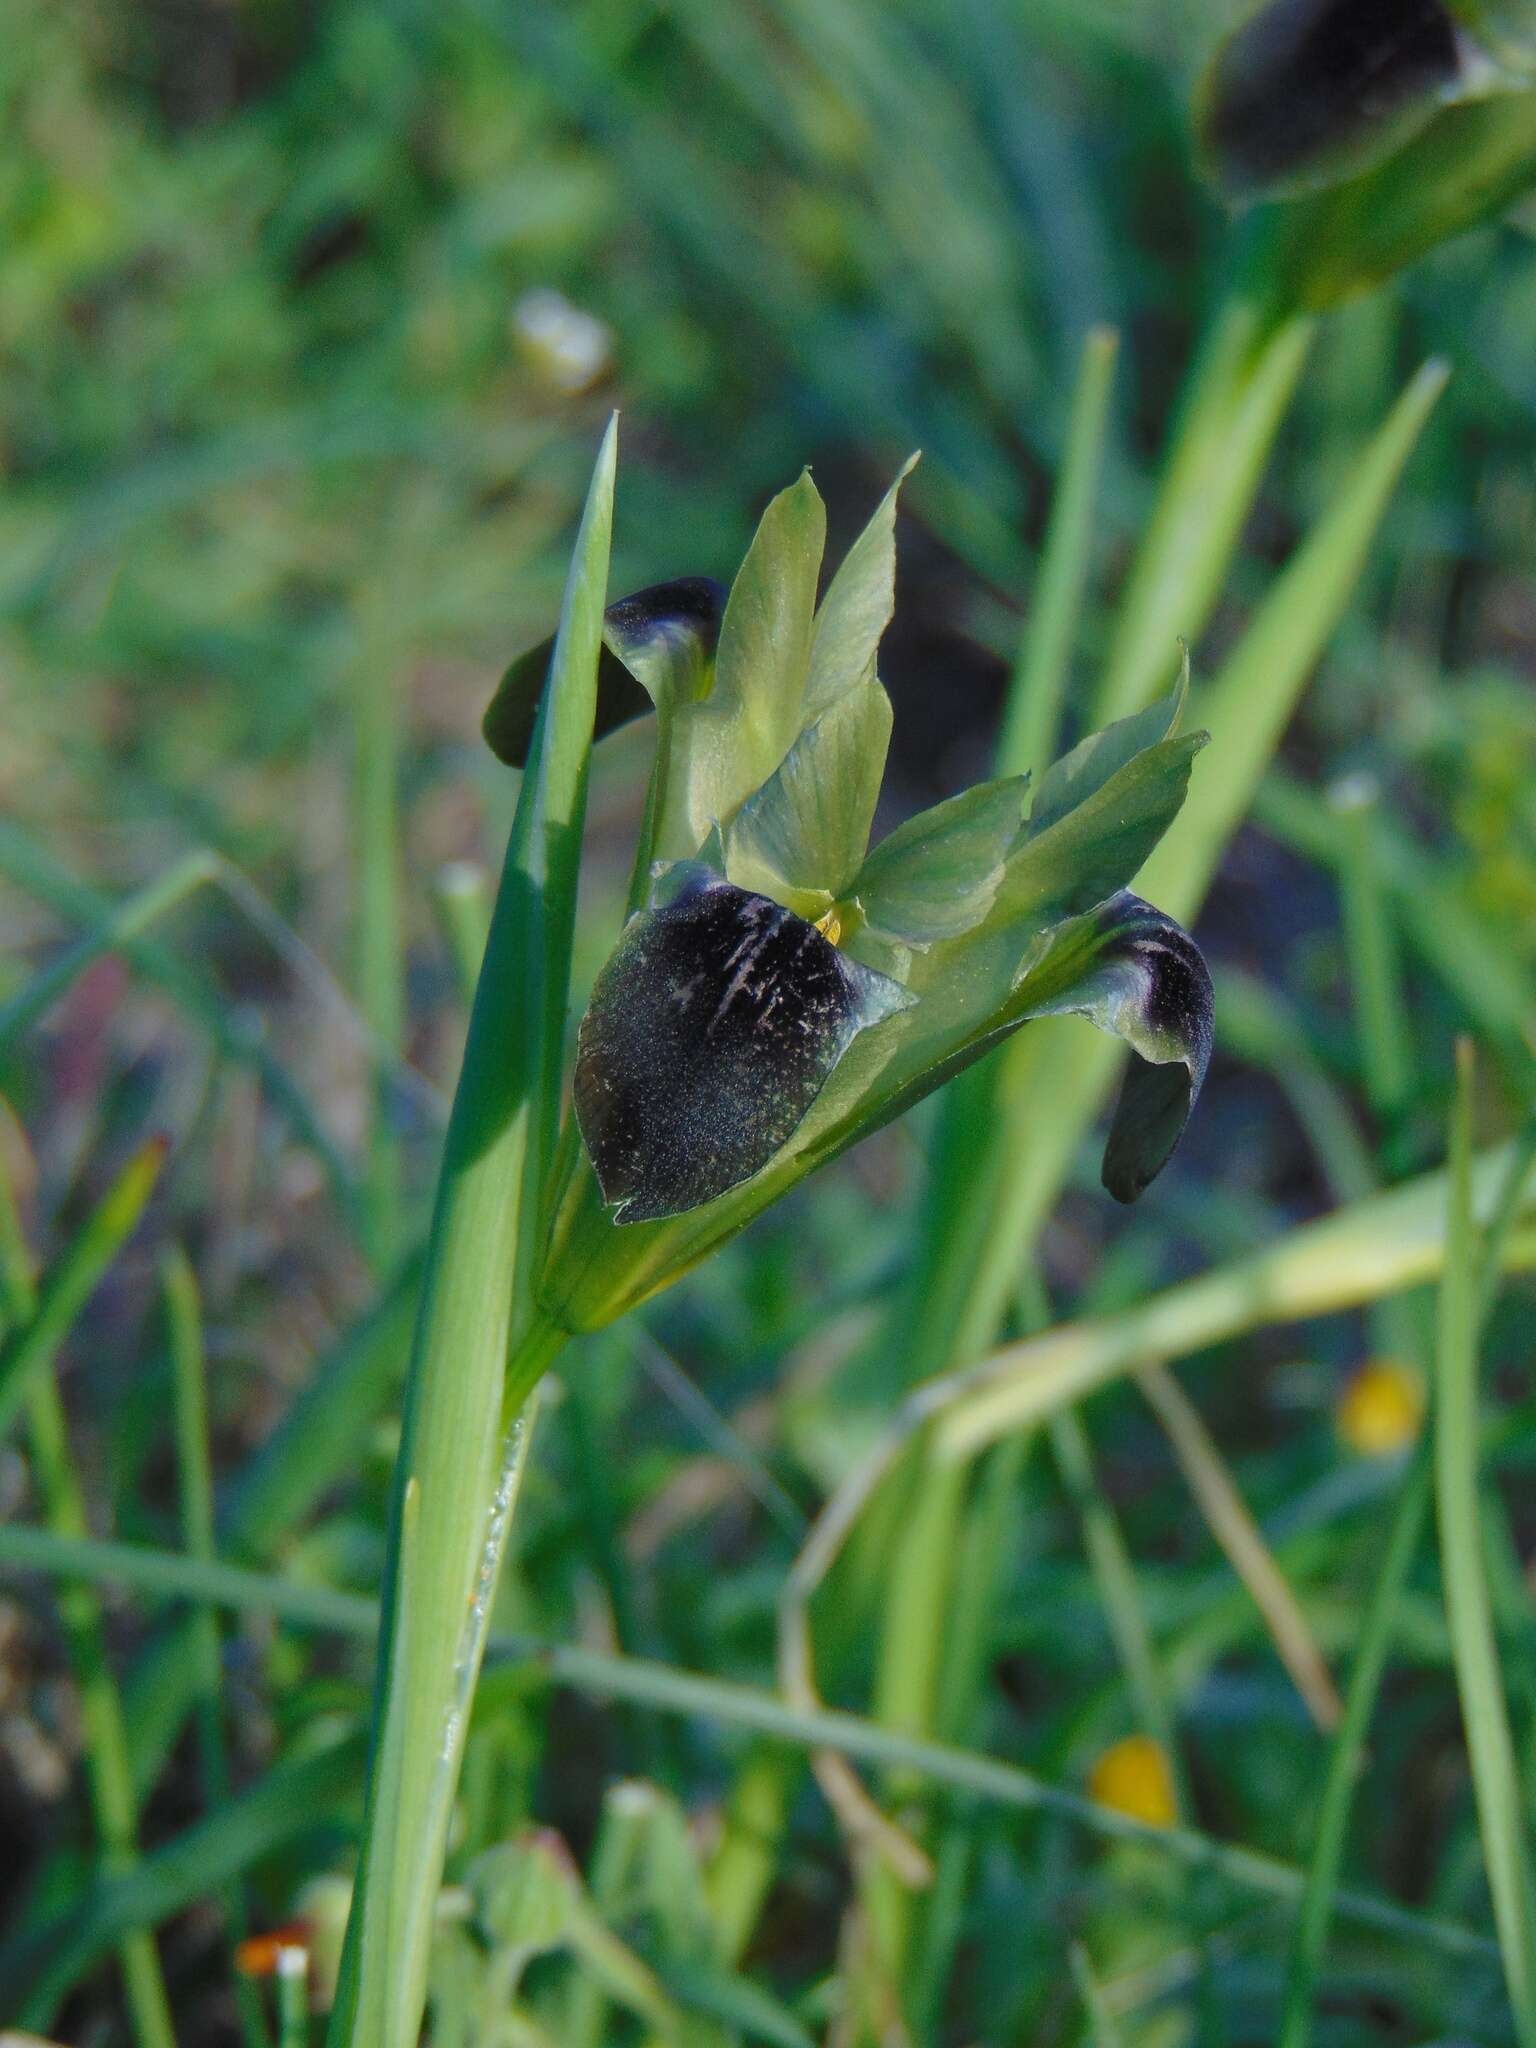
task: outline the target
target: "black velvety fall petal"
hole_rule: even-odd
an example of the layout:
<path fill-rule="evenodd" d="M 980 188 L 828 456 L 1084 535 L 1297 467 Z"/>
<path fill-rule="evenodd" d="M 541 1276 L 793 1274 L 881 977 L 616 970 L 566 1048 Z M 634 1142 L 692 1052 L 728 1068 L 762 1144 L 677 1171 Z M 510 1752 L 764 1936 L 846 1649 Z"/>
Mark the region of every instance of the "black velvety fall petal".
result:
<path fill-rule="evenodd" d="M 687 577 L 652 586 L 612 603 L 605 611 L 603 643 L 599 659 L 594 741 L 653 708 L 657 674 L 664 665 L 682 664 L 702 675 L 714 656 L 727 593 L 722 585 L 708 577 Z M 516 658 L 506 671 L 481 723 L 484 737 L 494 753 L 509 766 L 525 766 L 554 647 L 553 636 Z"/>
<path fill-rule="evenodd" d="M 621 1224 L 658 1219 L 707 1203 L 758 1172 L 792 1136 L 857 1033 L 912 1001 L 899 985 L 845 958 L 817 928 L 768 898 L 737 887 L 698 863 L 680 863 L 665 874 L 653 905 L 630 920 L 598 978 L 580 1032 L 574 1087 L 577 1120 L 605 1199 Z"/>
<path fill-rule="evenodd" d="M 1114 1112 L 1102 1167 L 1103 1186 L 1121 1203 L 1133 1203 L 1162 1170 L 1178 1144 L 1205 1077 L 1214 1037 L 1214 993 L 1209 972 L 1197 944 L 1173 919 L 1125 891 L 1108 906 L 1122 921 L 1106 963 L 1120 984 L 1117 1029 L 1131 1044 L 1130 1058 Z"/>
<path fill-rule="evenodd" d="M 1250 192 L 1311 175 L 1356 152 L 1421 102 L 1431 105 L 1459 76 L 1462 60 L 1454 19 L 1440 0 L 1270 0 L 1228 38 L 1215 59 L 1203 90 L 1203 137 L 1228 185 Z"/>

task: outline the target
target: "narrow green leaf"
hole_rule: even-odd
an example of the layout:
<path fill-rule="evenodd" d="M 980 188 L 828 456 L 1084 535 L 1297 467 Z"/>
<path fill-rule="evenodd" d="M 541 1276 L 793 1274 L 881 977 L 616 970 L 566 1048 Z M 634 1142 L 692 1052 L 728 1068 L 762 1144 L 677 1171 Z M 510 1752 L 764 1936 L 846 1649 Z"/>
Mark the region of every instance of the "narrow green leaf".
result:
<path fill-rule="evenodd" d="M 996 760 L 999 774 L 1043 774 L 1055 754 L 1072 649 L 1093 554 L 1093 513 L 1119 337 L 1111 330 L 1096 328 L 1087 337 L 1073 398 L 1065 448 L 1052 499 L 1050 520 L 1008 699 Z"/>
<path fill-rule="evenodd" d="M 32 1316 L 11 1330 L 0 1347 L 0 1435 L 10 1427 L 35 1377 L 48 1370 L 51 1360 L 104 1275 L 136 1227 L 155 1184 L 167 1150 L 164 1140 L 154 1139 L 137 1152 L 47 1271 Z"/>
<path fill-rule="evenodd" d="M 1536 1896 L 1521 1774 L 1515 1758 L 1485 1571 L 1478 1470 L 1478 1330 L 1481 1292 L 1473 1191 L 1471 1049 L 1458 1047 L 1458 1085 L 1451 1123 L 1445 1265 L 1439 1295 L 1434 1463 L 1445 1599 L 1487 1874 L 1515 2029 L 1522 2048 L 1536 2048 Z"/>
<path fill-rule="evenodd" d="M 1449 373 L 1444 363 L 1430 362 L 1417 373 L 1360 456 L 1339 496 L 1274 582 L 1215 680 L 1197 697 L 1196 710 L 1210 734 L 1221 772 L 1203 778 L 1141 877 L 1142 889 L 1174 915 L 1187 920 L 1196 911 L 1227 840 L 1242 818 L 1312 669 L 1345 612 L 1390 498 Z"/>
<path fill-rule="evenodd" d="M 504 1425 L 503 1402 L 509 1352 L 545 1353 L 528 1291 L 557 1123 L 572 929 L 611 529 L 617 432 L 610 423 L 596 466 L 568 581 L 550 680 L 540 706 L 493 918 L 444 1151 L 406 1395 L 377 1673 L 369 1799 L 357 1883 L 329 2040 L 335 2048 L 415 2048 L 424 2003 L 430 1931 L 466 1717 L 455 1708 L 464 1686 L 465 1631 L 473 1617 Z"/>

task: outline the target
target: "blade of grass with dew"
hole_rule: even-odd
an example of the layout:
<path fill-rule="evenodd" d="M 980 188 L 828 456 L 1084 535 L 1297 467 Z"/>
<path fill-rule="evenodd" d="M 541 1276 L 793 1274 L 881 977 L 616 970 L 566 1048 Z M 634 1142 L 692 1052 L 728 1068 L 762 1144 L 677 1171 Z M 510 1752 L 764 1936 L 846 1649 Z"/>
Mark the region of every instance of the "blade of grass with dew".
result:
<path fill-rule="evenodd" d="M 138 1810 L 129 1767 L 121 1703 L 109 1662 L 99 1595 L 88 1580 L 70 1579 L 61 1589 L 57 1606 L 78 1690 L 83 1751 L 103 1869 L 130 1873 L 138 1859 Z M 34 1478 L 50 1532 L 60 1540 L 80 1540 L 88 1535 L 85 1493 L 70 1451 L 65 1413 L 54 1372 L 56 1351 L 68 1325 L 64 1325 L 29 1375 L 25 1389 Z M 170 2006 L 153 1931 L 142 1928 L 125 1932 L 118 1948 L 128 2009 L 138 2048 L 174 2048 L 175 2036 Z M 12 1182 L 0 1159 L 0 1282 L 6 1322 L 25 1328 L 38 1317 L 39 1302 Z"/>
<path fill-rule="evenodd" d="M 554 654 L 508 848 L 445 1145 L 407 1385 L 380 1642 L 367 1817 L 337 1996 L 327 2037 L 332 2048 L 415 2048 L 424 2001 L 429 1938 L 467 1715 L 458 1706 L 478 1660 L 478 1645 L 465 1642 L 466 1618 L 489 1610 L 496 1555 L 485 1584 L 489 1516 L 506 1482 L 496 1469 L 505 1435 L 533 1386 L 564 1340 L 534 1312 L 527 1283 L 540 1235 L 543 1191 L 558 1115 L 570 951 L 612 518 L 617 427 L 611 422 L 597 462 L 574 555 Z M 510 1501 L 489 1528 L 491 1546 L 504 1539 Z M 405 1543 L 408 1512 L 416 1516 L 414 1540 Z"/>
<path fill-rule="evenodd" d="M 1484 1565 L 1478 1470 L 1478 1328 L 1481 1290 L 1477 1251 L 1471 1135 L 1473 1070 L 1470 1045 L 1458 1045 L 1457 1088 L 1451 1123 L 1447 1243 L 1438 1317 L 1434 1473 L 1446 1605 L 1487 1876 L 1515 2031 L 1522 2048 L 1536 2048 L 1536 1894 L 1522 1785 L 1512 1743 Z"/>
<path fill-rule="evenodd" d="M 206 1564 L 216 1559 L 215 1527 L 201 1302 L 195 1274 L 183 1247 L 172 1244 L 161 1258 L 160 1279 L 172 1379 L 174 1431 L 182 1541 L 187 1555 Z M 196 1669 L 199 1766 L 206 1812 L 218 1812 L 230 1798 L 231 1780 L 222 1719 L 222 1640 L 217 1610 L 209 1603 L 188 1617 L 193 1663 Z M 267 2034 L 257 1988 L 241 1973 L 232 1971 L 236 2003 L 247 2048 L 266 2048 Z M 249 1928 L 242 1889 L 237 1881 L 224 1893 L 224 1908 L 231 1949 L 244 1939 Z M 127 1763 L 131 1774 L 133 1761 L 130 1743 Z"/>
<path fill-rule="evenodd" d="M 946 1744 L 908 1738 L 847 1712 L 794 1709 L 770 1691 L 578 1646 L 498 1636 L 482 1685 L 486 1708 L 526 1695 L 530 1662 L 556 1682 L 599 1697 L 623 1697 L 661 1712 L 736 1726 L 800 1748 L 827 1748 L 924 1775 L 957 1791 L 1018 1810 L 1050 1812 L 1104 1838 L 1142 1842 L 1182 1865 L 1211 1872 L 1260 1895 L 1291 1903 L 1301 1897 L 1306 1874 L 1283 1861 L 1187 1828 L 1150 1827 L 1007 1762 Z M 343 1806 L 354 1784 L 360 1745 L 350 1740 L 319 1753 L 281 1763 L 231 1803 L 227 1826 L 202 1821 L 144 1859 L 145 1887 L 129 1897 L 116 1879 L 95 1888 L 81 1912 L 72 1911 L 23 1944 L 10 1942 L 0 1954 L 0 1994 L 38 2023 L 79 1974 L 110 1949 L 121 1927 L 165 1918 Z M 378 1609 L 362 1597 L 134 1545 L 58 1539 L 48 1531 L 0 1524 L 0 1562 L 15 1568 L 116 1581 L 153 1597 L 212 1600 L 240 1609 L 274 1613 L 295 1624 L 366 1638 L 378 1628 Z M 1339 1916 L 1353 1924 L 1497 1966 L 1498 1946 L 1477 1930 L 1367 1894 L 1345 1891 L 1335 1901 Z"/>

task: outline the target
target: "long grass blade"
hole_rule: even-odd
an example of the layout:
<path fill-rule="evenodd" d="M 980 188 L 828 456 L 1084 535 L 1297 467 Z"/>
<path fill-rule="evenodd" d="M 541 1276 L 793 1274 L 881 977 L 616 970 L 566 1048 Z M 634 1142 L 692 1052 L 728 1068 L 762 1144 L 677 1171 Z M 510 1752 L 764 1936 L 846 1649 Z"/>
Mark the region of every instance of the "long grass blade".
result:
<path fill-rule="evenodd" d="M 1536 2048 L 1536 1896 L 1523 1790 L 1512 1741 L 1487 1584 L 1479 1501 L 1477 1387 L 1480 1287 L 1471 1145 L 1472 1059 L 1469 1044 L 1458 1047 L 1458 1084 L 1451 1124 L 1447 1243 L 1437 1328 L 1437 1409 L 1434 1442 L 1435 1491 L 1447 1612 L 1488 1880 L 1515 2030 L 1523 2048 Z"/>
<path fill-rule="evenodd" d="M 1153 1359 L 1175 1359 L 1257 1327 L 1338 1312 L 1437 1278 L 1444 1264 L 1446 1176 L 1435 1172 L 1290 1232 L 1274 1246 L 1170 1288 L 1127 1311 L 1070 1324 L 1007 1347 L 928 1390 L 942 1452 L 963 1457 L 1010 1429 L 1034 1422 Z M 1514 1150 L 1507 1145 L 1481 1155 L 1472 1168 L 1473 1203 L 1478 1217 L 1489 1215 L 1502 1192 Z M 1536 1261 L 1536 1235 L 1529 1229 L 1534 1205 L 1528 1191 L 1504 1251 L 1505 1268 L 1526 1270 Z"/>
<path fill-rule="evenodd" d="M 152 1139 L 134 1155 L 45 1274 L 32 1314 L 13 1328 L 0 1346 L 0 1436 L 8 1430 L 38 1377 L 48 1372 L 55 1352 L 138 1223 L 158 1177 L 167 1149 L 164 1140 Z"/>
<path fill-rule="evenodd" d="M 1092 558 L 1094 505 L 1119 338 L 1112 330 L 1096 329 L 1087 338 L 1073 398 L 1064 453 L 1052 502 L 1051 515 L 1015 672 L 1010 685 L 995 771 L 999 776 L 1028 772 L 1037 778 L 1055 757 L 1072 650 Z"/>
<path fill-rule="evenodd" d="M 87 1780 L 105 1870 L 130 1873 L 138 1862 L 138 1811 L 128 1756 L 121 1702 L 108 1658 L 100 1597 L 88 1580 L 70 1579 L 59 1592 L 59 1612 L 77 1684 Z M 55 1376 L 56 1351 L 69 1325 L 62 1324 L 27 1376 L 24 1392 L 35 1478 L 47 1525 L 56 1539 L 79 1541 L 88 1535 L 86 1495 L 70 1449 L 65 1411 Z M 174 2024 L 153 1931 L 142 1927 L 125 1932 L 118 1947 L 128 2008 L 139 2048 L 175 2048 Z M 7 1319 L 28 1327 L 36 1324 L 39 1305 L 9 1174 L 0 1167 L 0 1277 Z"/>
<path fill-rule="evenodd" d="M 483 1636 L 465 1637 L 466 1618 L 488 1613 L 486 1544 L 505 1541 L 505 1523 L 485 1520 L 502 1489 L 497 1469 L 504 1432 L 560 1340 L 534 1315 L 527 1285 L 540 1239 L 544 1185 L 554 1149 L 576 885 L 611 529 L 617 430 L 611 424 L 600 453 L 576 546 L 554 653 L 499 889 L 445 1147 L 408 1380 L 378 1665 L 368 1811 L 337 1999 L 328 2035 L 332 2048 L 415 2048 L 423 2008 L 432 1913 L 467 1720 L 462 1708 L 467 1663 L 471 1682 Z M 404 1541 L 406 1503 L 416 1519 L 409 1555 Z"/>
<path fill-rule="evenodd" d="M 1008 1762 L 955 1746 L 906 1736 L 843 1710 L 793 1708 L 772 1691 L 575 1645 L 496 1635 L 480 1692 L 492 1711 L 504 1684 L 508 1698 L 525 1696 L 530 1666 L 555 1683 L 672 1714 L 739 1727 L 799 1748 L 836 1750 L 845 1756 L 910 1772 L 1006 1807 L 1050 1812 L 1101 1837 L 1140 1841 L 1188 1867 L 1209 1869 L 1245 1889 L 1289 1904 L 1302 1896 L 1306 1873 L 1284 1862 L 1193 1830 L 1150 1827 Z M 227 1565 L 207 1566 L 173 1553 L 117 1543 L 61 1541 L 43 1530 L 0 1524 L 0 1565 L 63 1576 L 82 1575 L 123 1584 L 152 1598 L 215 1600 L 236 1610 L 275 1614 L 292 1625 L 366 1638 L 378 1629 L 378 1608 L 368 1599 Z M 1340 1916 L 1356 1925 L 1427 1943 L 1441 1952 L 1497 1964 L 1498 1945 L 1476 1930 L 1366 1894 L 1343 1892 L 1335 1903 Z M 234 1805 L 255 1801 L 264 1815 L 284 1800 L 277 1788 L 262 1798 L 269 1781 L 303 1771 L 297 1764 L 279 1766 Z M 0 1993 L 13 1984 L 19 1963 L 14 1947 L 0 1953 Z M 209 1884 L 247 1866 L 221 1853 L 210 1866 Z M 358 1750 L 346 1744 L 342 1785 L 356 1769 Z M 205 1839 L 201 1822 L 177 1842 L 192 1844 Z M 273 1837 L 263 1833 L 251 1856 L 266 1854 Z"/>
<path fill-rule="evenodd" d="M 201 1302 L 195 1273 L 183 1248 L 173 1244 L 161 1258 L 160 1275 L 172 1375 L 173 1415 L 182 1539 L 188 1557 L 211 1564 L 216 1556 L 214 1504 Z M 197 1687 L 198 1750 L 205 1811 L 220 1812 L 231 1795 L 231 1780 L 222 1717 L 222 1645 L 218 1612 L 210 1602 L 188 1617 Z M 256 1986 L 241 1974 L 235 1974 L 234 1989 L 247 2048 L 266 2048 L 267 2036 Z M 243 1890 L 234 1882 L 223 1895 L 231 1947 L 237 1946 L 248 1930 Z M 132 1770 L 132 1752 L 128 1744 L 128 1767 Z"/>

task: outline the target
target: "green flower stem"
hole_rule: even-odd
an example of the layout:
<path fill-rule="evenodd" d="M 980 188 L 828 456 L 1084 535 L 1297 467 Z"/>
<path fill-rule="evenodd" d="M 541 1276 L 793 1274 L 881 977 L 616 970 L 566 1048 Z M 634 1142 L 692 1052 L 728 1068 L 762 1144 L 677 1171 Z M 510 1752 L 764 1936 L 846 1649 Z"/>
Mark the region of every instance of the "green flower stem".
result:
<path fill-rule="evenodd" d="M 611 527 L 616 435 L 611 425 L 598 460 L 570 573 L 557 642 L 500 882 L 444 1150 L 407 1384 L 382 1613 L 367 1809 L 355 1893 L 328 2040 L 332 2048 L 415 2048 L 421 2026 L 432 1921 L 475 1676 L 519 1468 L 502 1450 L 526 1398 L 563 1337 L 532 1305 L 530 1278 L 545 1223 L 544 1205 L 559 1099 L 571 943 Z"/>

